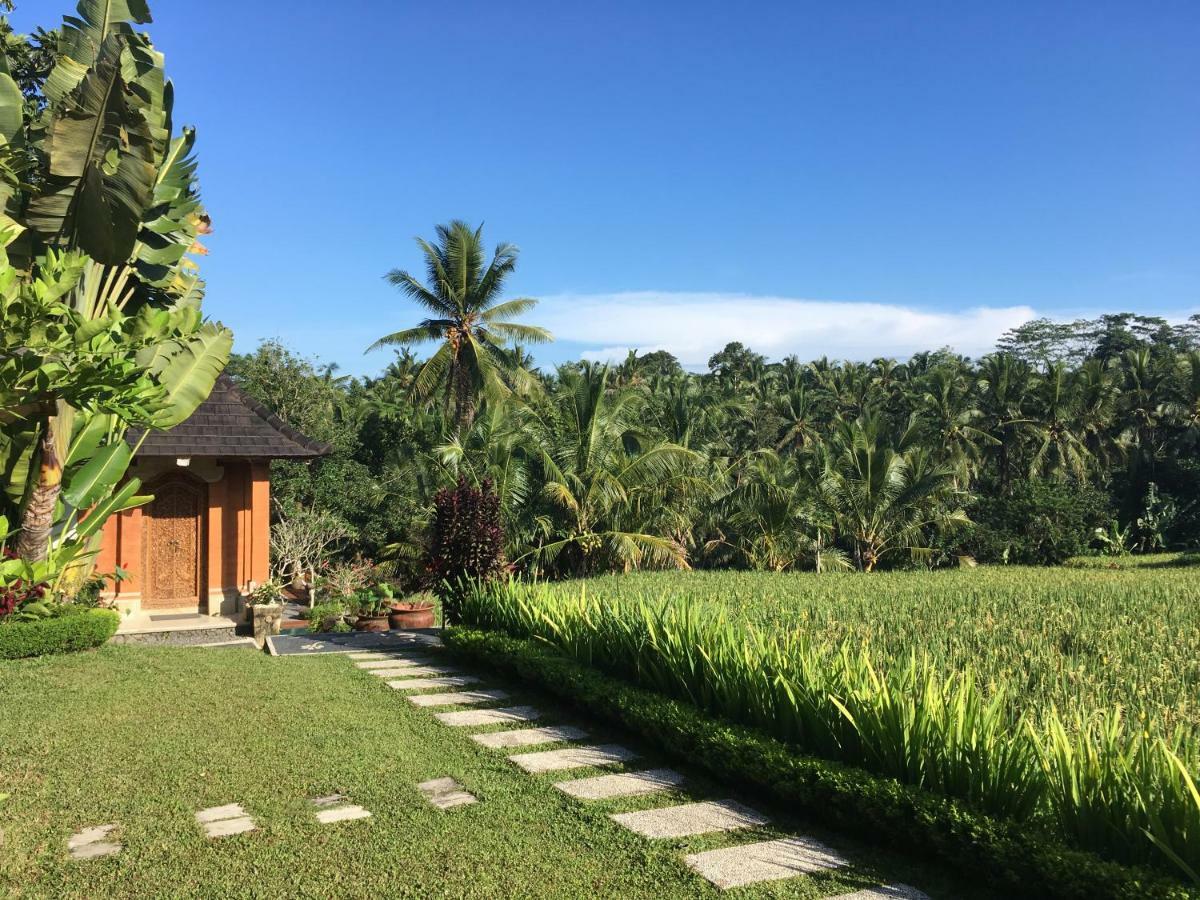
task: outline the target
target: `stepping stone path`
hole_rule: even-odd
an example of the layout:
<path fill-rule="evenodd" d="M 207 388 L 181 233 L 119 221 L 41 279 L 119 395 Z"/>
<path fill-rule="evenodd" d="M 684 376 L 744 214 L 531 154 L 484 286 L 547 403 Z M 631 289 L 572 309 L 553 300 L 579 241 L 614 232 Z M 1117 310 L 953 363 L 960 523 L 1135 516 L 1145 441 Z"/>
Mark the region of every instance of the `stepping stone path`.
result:
<path fill-rule="evenodd" d="M 414 678 L 402 680 L 392 680 L 387 682 L 388 686 L 395 690 L 427 690 L 436 688 L 459 687 L 471 684 L 479 683 L 480 679 L 475 676 L 464 675 L 460 676 L 453 676 L 426 678 Z"/>
<path fill-rule="evenodd" d="M 688 855 L 683 859 L 693 871 L 721 890 L 791 878 L 849 865 L 843 856 L 816 840 L 798 836 L 737 845 Z M 698 802 L 610 815 L 615 822 L 650 839 L 664 839 L 756 828 L 769 824 L 769 817 L 732 800 Z M 627 773 L 601 775 L 557 782 L 553 787 L 579 800 L 592 801 L 647 795 L 682 787 L 686 778 L 672 769 L 661 768 Z M 423 660 L 386 653 L 352 653 L 356 665 L 388 680 L 388 685 L 397 690 L 420 690 L 479 682 L 478 678 Z M 507 757 L 523 770 L 533 774 L 621 764 L 637 758 L 637 753 L 618 744 L 575 746 L 554 750 L 513 754 Z M 496 750 L 586 739 L 587 731 L 571 726 L 517 728 L 470 735 L 479 745 Z M 542 718 L 541 711 L 527 705 L 502 708 L 458 710 L 433 714 L 449 727 L 468 728 L 523 724 Z M 474 705 L 509 699 L 506 690 L 492 689 L 405 696 L 417 707 Z M 451 777 L 422 782 L 418 788 L 432 805 L 442 810 L 479 801 Z M 930 900 L 923 892 L 904 884 L 877 886 L 836 897 L 830 900 Z"/>
<path fill-rule="evenodd" d="M 684 781 L 684 777 L 671 769 L 653 769 L 634 773 L 614 774 L 561 782 L 554 785 L 557 789 L 582 800 L 597 800 L 644 795 L 659 792 L 680 786 Z"/>
<path fill-rule="evenodd" d="M 479 727 L 522 722 L 533 721 L 541 717 L 540 711 L 529 705 L 516 707 L 436 713 L 435 717 L 444 724 L 454 727 Z"/>
<path fill-rule="evenodd" d="M 910 886 L 902 884 L 882 886 L 863 890 L 830 898 L 830 900 L 930 900 L 928 895 Z"/>
<path fill-rule="evenodd" d="M 719 888 L 726 889 L 768 881 L 785 879 L 846 865 L 848 861 L 818 841 L 805 838 L 789 838 L 743 845 L 697 853 L 684 858 L 688 866 Z"/>
<path fill-rule="evenodd" d="M 618 745 L 605 745 L 585 746 L 549 751 L 513 755 L 508 758 L 526 771 L 532 773 L 539 773 L 585 767 L 614 765 L 637 758 L 637 753 Z"/>
<path fill-rule="evenodd" d="M 466 790 L 454 779 L 450 777 L 445 777 L 424 782 L 417 786 L 432 805 L 440 809 L 447 809 L 463 805 L 477 803 L 477 798 Z"/>
<path fill-rule="evenodd" d="M 497 689 L 489 690 L 456 692 L 433 694 L 411 695 L 406 698 L 415 705 L 421 707 L 427 707 L 449 705 L 475 705 L 493 701 L 501 701 L 509 698 L 509 694 L 505 691 Z"/>
<path fill-rule="evenodd" d="M 114 840 L 107 840 L 119 827 L 115 824 L 107 824 L 83 829 L 68 840 L 68 849 L 71 859 L 82 860 L 93 859 L 116 854 L 122 850 L 122 844 Z"/>
<path fill-rule="evenodd" d="M 348 803 L 346 797 L 340 794 L 329 795 L 329 796 L 311 799 L 312 804 L 317 808 L 316 818 L 322 825 L 367 818 L 372 814 L 361 806 Z"/>
<path fill-rule="evenodd" d="M 559 726 L 513 730 L 473 735 L 473 740 L 485 747 L 497 749 L 579 740 L 588 737 L 588 733 L 578 728 L 570 726 Z"/>
<path fill-rule="evenodd" d="M 241 804 L 228 804 L 223 806 L 210 808 L 197 812 L 194 817 L 204 830 L 207 837 L 212 838 L 225 837 L 244 833 L 255 830 L 256 826 L 253 819 L 245 811 Z"/>
<path fill-rule="evenodd" d="M 658 809 L 611 815 L 613 819 L 631 830 L 650 838 L 675 838 L 720 831 L 727 831 L 764 825 L 769 823 L 770 819 L 732 800 L 696 802 Z"/>

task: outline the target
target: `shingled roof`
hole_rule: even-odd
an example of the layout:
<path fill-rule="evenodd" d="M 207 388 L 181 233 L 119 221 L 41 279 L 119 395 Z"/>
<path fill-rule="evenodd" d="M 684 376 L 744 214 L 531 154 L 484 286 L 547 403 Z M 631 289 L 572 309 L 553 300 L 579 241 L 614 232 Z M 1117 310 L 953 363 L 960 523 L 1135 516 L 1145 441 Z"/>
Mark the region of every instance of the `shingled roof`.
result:
<path fill-rule="evenodd" d="M 229 376 L 222 374 L 218 378 L 210 395 L 187 420 L 167 431 L 153 431 L 138 450 L 139 457 L 311 458 L 326 455 L 332 447 L 309 438 L 289 426 L 268 409 L 244 393 Z M 127 439 L 135 446 L 142 433 L 130 429 Z"/>

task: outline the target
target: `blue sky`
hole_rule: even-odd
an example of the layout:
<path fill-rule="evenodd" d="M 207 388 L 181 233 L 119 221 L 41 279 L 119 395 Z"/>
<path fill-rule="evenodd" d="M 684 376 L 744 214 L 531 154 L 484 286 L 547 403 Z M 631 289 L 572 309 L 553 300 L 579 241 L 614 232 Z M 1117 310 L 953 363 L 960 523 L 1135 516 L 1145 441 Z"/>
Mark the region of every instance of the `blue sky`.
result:
<path fill-rule="evenodd" d="M 561 340 L 536 352 L 541 362 L 665 347 L 696 367 L 728 339 L 740 339 L 771 356 L 896 357 L 947 343 L 977 355 L 1004 329 L 1034 315 L 1065 317 L 1122 309 L 1180 317 L 1200 308 L 1200 6 L 1182 2 L 780 2 L 432 3 L 208 0 L 186 3 L 150 0 L 157 20 L 150 30 L 177 85 L 179 121 L 197 125 L 205 198 L 217 226 L 203 267 L 210 286 L 206 312 L 233 327 L 242 351 L 271 336 L 356 374 L 378 372 L 389 355 L 361 353 L 376 336 L 415 323 L 419 313 L 381 280 L 388 268 L 420 266 L 412 238 L 453 217 L 485 222 L 488 242 L 514 241 L 523 251 L 511 294 L 544 298 L 528 321 L 549 325 Z M 67 10 L 71 0 L 23 0 L 14 21 L 20 29 Z"/>

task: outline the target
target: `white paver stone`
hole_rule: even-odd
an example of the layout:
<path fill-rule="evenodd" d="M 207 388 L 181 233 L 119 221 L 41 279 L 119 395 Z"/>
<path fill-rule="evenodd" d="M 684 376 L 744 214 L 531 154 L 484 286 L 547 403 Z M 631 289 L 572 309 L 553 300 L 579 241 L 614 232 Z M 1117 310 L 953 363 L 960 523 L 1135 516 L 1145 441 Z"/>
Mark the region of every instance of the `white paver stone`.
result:
<path fill-rule="evenodd" d="M 688 866 L 719 888 L 725 889 L 769 881 L 785 879 L 846 865 L 847 860 L 823 844 L 807 838 L 789 838 L 748 844 L 693 854 L 684 858 Z"/>
<path fill-rule="evenodd" d="M 517 707 L 477 710 L 470 710 L 436 713 L 435 717 L 444 724 L 454 727 L 480 727 L 511 723 L 533 721 L 541 717 L 541 712 L 532 706 L 519 706 Z"/>
<path fill-rule="evenodd" d="M 585 778 L 555 783 L 555 787 L 568 794 L 582 800 L 595 800 L 642 795 L 659 792 L 681 786 L 685 779 L 680 773 L 664 768 L 631 773 L 613 774 Z"/>
<path fill-rule="evenodd" d="M 360 806 L 351 804 L 345 804 L 318 810 L 317 815 L 318 822 L 322 824 L 331 824 L 339 822 L 361 819 L 370 817 L 371 813 Z"/>
<path fill-rule="evenodd" d="M 829 900 L 930 900 L 927 894 L 913 887 L 902 884 L 892 884 L 867 889 L 847 894 L 839 895 Z"/>
<path fill-rule="evenodd" d="M 223 806 L 210 808 L 195 813 L 196 821 L 202 826 L 207 837 L 212 838 L 225 837 L 255 830 L 256 826 L 252 817 L 247 814 L 241 804 L 228 804 Z"/>
<path fill-rule="evenodd" d="M 459 676 L 453 676 L 391 680 L 387 682 L 388 686 L 395 690 L 427 690 L 437 688 L 458 687 L 481 682 L 480 678 L 470 675 L 463 675 Z"/>
<path fill-rule="evenodd" d="M 471 691 L 411 695 L 406 698 L 416 706 L 427 707 L 450 705 L 474 705 L 494 701 L 508 700 L 509 694 L 505 691 L 498 689 Z"/>
<path fill-rule="evenodd" d="M 578 740 L 588 737 L 588 732 L 572 726 L 558 726 L 523 729 L 474 735 L 471 738 L 483 746 L 495 749 L 509 748 Z"/>
<path fill-rule="evenodd" d="M 613 819 L 633 831 L 649 838 L 672 838 L 760 826 L 770 822 L 767 817 L 732 800 L 704 801 L 657 809 L 611 815 Z"/>
<path fill-rule="evenodd" d="M 526 771 L 532 773 L 539 773 L 585 767 L 614 765 L 637 758 L 637 753 L 621 746 L 612 744 L 574 747 L 556 750 L 512 755 L 508 758 Z"/>
<path fill-rule="evenodd" d="M 427 781 L 417 785 L 418 789 L 423 793 L 431 804 L 440 809 L 446 809 L 478 802 L 477 798 L 466 790 L 451 776 Z"/>
<path fill-rule="evenodd" d="M 388 656 L 388 658 L 359 660 L 354 663 L 359 668 L 368 670 L 394 668 L 411 668 L 433 663 L 430 659 L 423 657 L 404 658 L 400 657 Z"/>
<path fill-rule="evenodd" d="M 404 667 L 385 667 L 381 666 L 370 670 L 370 673 L 382 677 L 406 678 L 444 676 L 450 676 L 463 674 L 460 669 L 447 666 L 429 665 L 413 666 Z"/>
<path fill-rule="evenodd" d="M 70 857 L 77 860 L 94 859 L 119 853 L 122 848 L 121 843 L 114 840 L 105 840 L 115 832 L 118 826 L 114 823 L 83 829 L 68 840 L 68 849 Z"/>

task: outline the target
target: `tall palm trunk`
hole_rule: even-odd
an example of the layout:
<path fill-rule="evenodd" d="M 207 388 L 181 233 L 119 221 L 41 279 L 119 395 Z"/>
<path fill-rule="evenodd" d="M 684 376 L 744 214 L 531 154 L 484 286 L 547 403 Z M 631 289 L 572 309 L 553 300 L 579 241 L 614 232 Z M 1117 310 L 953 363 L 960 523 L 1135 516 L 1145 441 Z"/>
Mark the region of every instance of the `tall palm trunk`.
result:
<path fill-rule="evenodd" d="M 62 465 L 58 453 L 54 427 L 54 417 L 46 416 L 42 425 L 42 435 L 40 443 L 40 460 L 38 481 L 30 495 L 23 513 L 16 551 L 22 559 L 32 562 L 44 560 L 47 556 L 55 508 L 61 488 L 62 476 Z"/>

